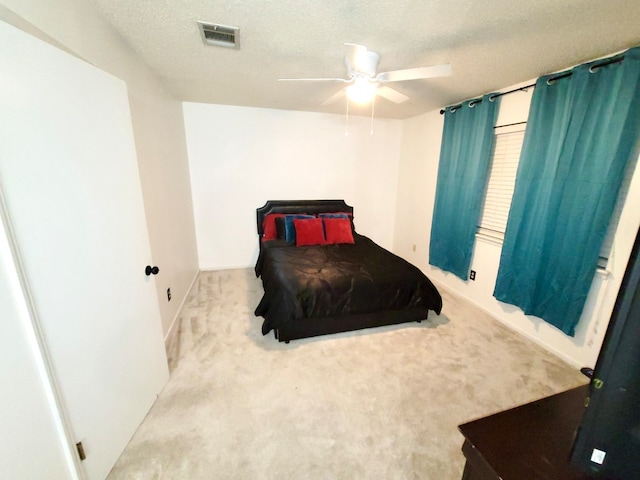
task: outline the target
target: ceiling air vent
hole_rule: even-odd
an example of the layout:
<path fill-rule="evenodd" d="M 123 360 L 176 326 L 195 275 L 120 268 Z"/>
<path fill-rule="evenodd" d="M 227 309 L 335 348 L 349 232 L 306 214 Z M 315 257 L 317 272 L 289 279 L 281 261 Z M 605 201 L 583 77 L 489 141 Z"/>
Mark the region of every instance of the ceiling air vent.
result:
<path fill-rule="evenodd" d="M 201 22 L 197 22 L 204 43 L 208 45 L 213 45 L 231 48 L 239 48 L 239 28 L 228 26 Z"/>

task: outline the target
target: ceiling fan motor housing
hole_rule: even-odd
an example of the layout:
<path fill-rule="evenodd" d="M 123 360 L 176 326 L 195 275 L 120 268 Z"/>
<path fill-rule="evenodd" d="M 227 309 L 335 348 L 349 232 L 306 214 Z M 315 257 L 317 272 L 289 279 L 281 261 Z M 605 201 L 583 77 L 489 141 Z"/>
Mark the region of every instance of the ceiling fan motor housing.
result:
<path fill-rule="evenodd" d="M 380 56 L 378 53 L 371 51 L 365 50 L 356 56 L 354 68 L 355 74 L 360 73 L 365 75 L 371 77 L 375 76 L 380 58 Z"/>

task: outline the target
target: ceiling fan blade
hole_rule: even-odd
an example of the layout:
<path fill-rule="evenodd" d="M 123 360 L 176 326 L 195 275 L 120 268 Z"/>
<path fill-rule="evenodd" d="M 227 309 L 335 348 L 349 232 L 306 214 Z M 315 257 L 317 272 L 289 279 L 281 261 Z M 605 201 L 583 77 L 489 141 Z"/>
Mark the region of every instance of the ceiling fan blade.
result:
<path fill-rule="evenodd" d="M 322 81 L 341 82 L 346 83 L 351 82 L 351 79 L 335 78 L 281 78 L 277 80 L 280 81 Z"/>
<path fill-rule="evenodd" d="M 450 64 L 441 64 L 432 66 L 415 68 L 400 70 L 379 73 L 376 77 L 376 80 L 380 82 L 390 82 L 411 80 L 447 76 L 452 75 L 452 68 Z"/>
<path fill-rule="evenodd" d="M 322 106 L 330 105 L 336 102 L 342 98 L 346 95 L 345 89 L 342 89 L 337 92 L 322 102 Z"/>
<path fill-rule="evenodd" d="M 389 87 L 385 86 L 379 86 L 376 90 L 376 94 L 380 96 L 397 104 L 403 103 L 409 99 L 409 97 L 398 91 Z"/>

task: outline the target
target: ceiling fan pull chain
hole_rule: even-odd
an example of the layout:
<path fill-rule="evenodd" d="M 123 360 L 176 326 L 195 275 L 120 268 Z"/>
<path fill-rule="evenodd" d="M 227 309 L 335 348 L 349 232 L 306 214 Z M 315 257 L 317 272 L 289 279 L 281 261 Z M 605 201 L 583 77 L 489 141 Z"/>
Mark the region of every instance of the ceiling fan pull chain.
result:
<path fill-rule="evenodd" d="M 345 129 L 345 136 L 348 136 L 349 130 L 348 132 L 349 122 L 349 98 L 350 97 L 346 96 L 346 105 L 347 103 L 346 110 Z"/>
<path fill-rule="evenodd" d="M 371 102 L 371 122 L 370 135 L 373 135 L 374 121 L 374 115 L 375 99 L 376 95 L 374 95 Z"/>

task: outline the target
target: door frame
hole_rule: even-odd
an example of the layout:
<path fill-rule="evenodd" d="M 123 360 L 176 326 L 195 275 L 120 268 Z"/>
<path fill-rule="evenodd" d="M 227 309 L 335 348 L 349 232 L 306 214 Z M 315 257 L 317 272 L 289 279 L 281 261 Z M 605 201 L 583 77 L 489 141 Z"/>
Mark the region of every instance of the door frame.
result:
<path fill-rule="evenodd" d="M 86 476 L 77 451 L 70 422 L 66 413 L 52 364 L 43 335 L 38 313 L 24 269 L 19 247 L 15 237 L 10 216 L 6 204 L 3 188 L 0 180 L 0 229 L 1 241 L 6 242 L 9 252 L 8 262 L 11 269 L 9 273 L 15 285 L 12 294 L 21 298 L 15 300 L 23 305 L 26 315 L 21 318 L 31 349 L 31 355 L 40 378 L 42 387 L 62 448 L 66 464 L 72 480 L 85 480 Z M 29 321 L 24 321 L 25 316 Z"/>

